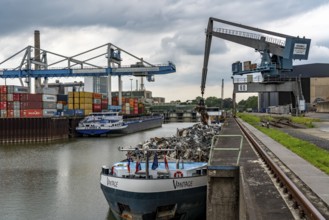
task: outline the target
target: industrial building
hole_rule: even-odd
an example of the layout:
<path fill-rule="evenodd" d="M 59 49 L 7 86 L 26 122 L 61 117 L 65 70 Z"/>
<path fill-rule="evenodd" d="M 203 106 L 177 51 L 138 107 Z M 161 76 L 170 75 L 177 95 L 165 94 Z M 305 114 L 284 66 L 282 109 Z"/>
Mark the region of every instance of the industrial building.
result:
<path fill-rule="evenodd" d="M 324 103 L 329 101 L 329 64 L 321 63 L 316 63 L 312 64 L 297 65 L 293 67 L 293 71 L 284 75 L 282 75 L 282 79 L 289 80 L 295 80 L 300 77 L 301 81 L 301 87 L 304 98 L 306 105 L 306 111 L 310 111 L 315 110 L 323 112 L 329 112 L 329 109 L 323 108 L 317 108 L 318 105 L 324 105 Z M 292 105 L 295 101 L 294 95 L 290 92 L 278 91 L 280 92 L 259 92 L 259 111 L 265 111 L 270 106 L 279 106 Z"/>

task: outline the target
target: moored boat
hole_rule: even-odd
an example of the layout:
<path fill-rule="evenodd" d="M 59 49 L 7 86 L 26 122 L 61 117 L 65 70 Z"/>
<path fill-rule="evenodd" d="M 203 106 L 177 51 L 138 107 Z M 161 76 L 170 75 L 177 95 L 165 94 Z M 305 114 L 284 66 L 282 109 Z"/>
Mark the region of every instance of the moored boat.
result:
<path fill-rule="evenodd" d="M 190 219 L 204 219 L 206 215 L 207 174 L 207 163 L 203 162 L 186 162 L 178 164 L 175 162 L 163 163 L 151 162 L 129 162 L 122 162 L 116 163 L 110 168 L 103 165 L 100 180 L 101 188 L 113 214 L 118 219 Z M 159 166 L 153 166 L 155 163 Z M 151 167 L 156 169 L 149 169 Z"/>
<path fill-rule="evenodd" d="M 138 118 L 137 116 L 130 118 L 125 118 L 117 112 L 101 112 L 97 113 L 92 113 L 83 119 L 76 128 L 76 130 L 80 135 L 94 136 L 107 135 L 105 136 L 118 135 L 123 135 L 154 128 L 162 126 L 163 120 L 163 116 L 159 115 L 139 116 Z"/>
<path fill-rule="evenodd" d="M 123 121 L 123 117 L 118 114 L 120 113 L 116 112 L 99 112 L 95 113 L 92 113 L 79 122 L 78 126 L 76 127 L 76 131 L 81 134 L 83 135 L 87 135 L 91 136 L 107 134 L 112 132 L 121 130 L 127 127 L 128 125 Z"/>

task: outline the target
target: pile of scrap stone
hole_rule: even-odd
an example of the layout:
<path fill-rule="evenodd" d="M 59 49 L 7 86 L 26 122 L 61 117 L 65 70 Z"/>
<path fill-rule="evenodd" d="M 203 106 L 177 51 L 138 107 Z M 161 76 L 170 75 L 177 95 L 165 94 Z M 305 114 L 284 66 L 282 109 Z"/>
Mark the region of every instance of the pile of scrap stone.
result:
<path fill-rule="evenodd" d="M 143 143 L 137 145 L 133 150 L 128 152 L 126 156 L 133 158 L 139 158 L 143 160 L 146 158 L 147 151 L 151 160 L 156 151 L 159 159 L 163 159 L 166 154 L 167 160 L 175 160 L 179 159 L 183 160 L 208 162 L 209 154 L 211 146 L 211 141 L 213 136 L 219 134 L 221 127 L 217 125 L 213 126 L 204 125 L 199 123 L 190 127 L 181 129 L 177 129 L 177 133 L 176 136 L 168 137 L 157 137 L 151 138 Z"/>

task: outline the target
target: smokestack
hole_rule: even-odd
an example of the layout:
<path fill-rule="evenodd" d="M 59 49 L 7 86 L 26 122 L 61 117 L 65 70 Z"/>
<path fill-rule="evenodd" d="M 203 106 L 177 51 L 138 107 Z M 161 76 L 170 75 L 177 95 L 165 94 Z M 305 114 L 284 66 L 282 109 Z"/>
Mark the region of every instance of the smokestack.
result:
<path fill-rule="evenodd" d="M 35 61 L 36 61 L 40 62 L 41 58 L 40 60 L 40 34 L 39 30 L 35 30 L 34 33 L 34 45 L 35 49 L 34 52 L 34 57 Z M 35 70 L 40 69 L 40 65 L 36 64 L 35 65 Z"/>
<path fill-rule="evenodd" d="M 40 62 L 41 61 L 40 52 L 40 34 L 39 30 L 35 30 L 34 33 L 34 59 L 36 62 Z M 37 88 L 41 88 L 41 78 L 35 78 L 34 92 L 35 91 L 37 91 Z M 41 69 L 39 64 L 36 64 L 35 62 L 34 67 L 35 65 L 35 70 L 37 70 Z M 32 86 L 31 87 L 32 89 Z"/>

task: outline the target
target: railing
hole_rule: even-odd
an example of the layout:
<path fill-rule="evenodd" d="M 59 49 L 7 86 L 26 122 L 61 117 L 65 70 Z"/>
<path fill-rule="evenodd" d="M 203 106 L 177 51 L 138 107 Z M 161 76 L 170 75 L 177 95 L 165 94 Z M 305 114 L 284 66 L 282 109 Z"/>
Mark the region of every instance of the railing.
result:
<path fill-rule="evenodd" d="M 261 37 L 265 37 L 265 41 L 271 43 L 276 44 L 281 46 L 285 46 L 285 41 L 280 39 L 275 38 L 267 36 L 265 36 L 258 34 L 247 32 L 234 30 L 221 28 L 214 28 L 213 32 L 217 32 L 221 33 L 226 34 L 243 37 L 252 39 L 261 40 Z"/>
<path fill-rule="evenodd" d="M 245 78 L 233 78 L 233 83 L 250 83 L 250 82 L 254 83 L 258 83 L 275 82 L 281 82 L 296 81 L 296 78 L 294 77 L 288 77 L 284 75 L 285 76 L 257 76 L 252 78 L 252 81 L 249 81 L 249 79 L 244 77 Z"/>

